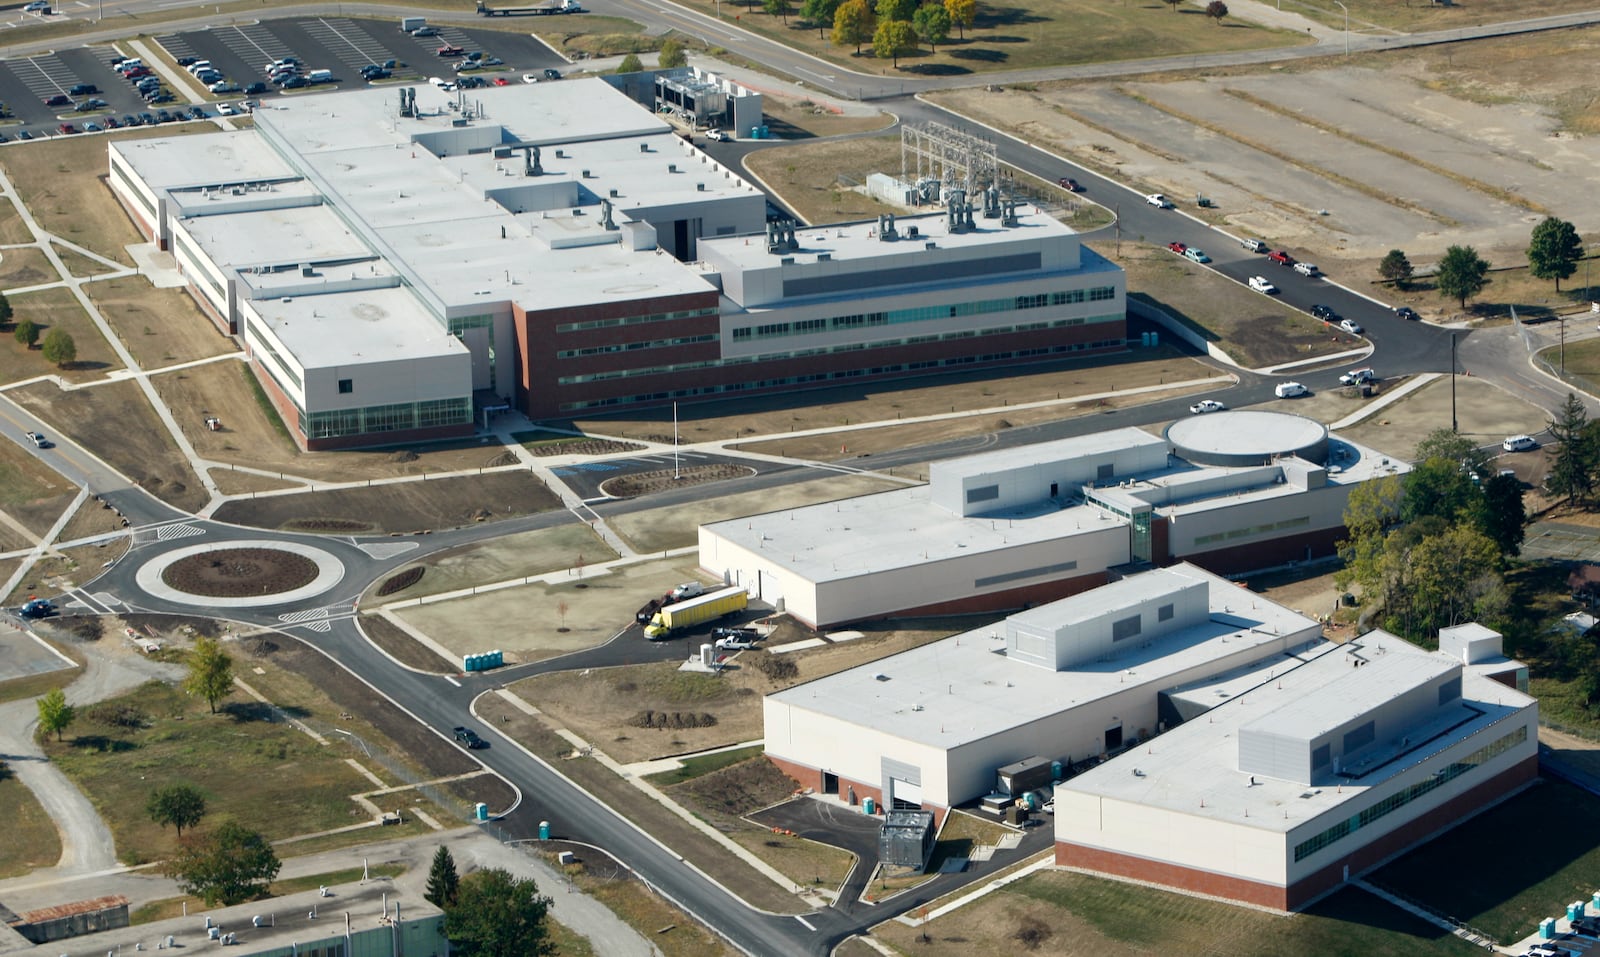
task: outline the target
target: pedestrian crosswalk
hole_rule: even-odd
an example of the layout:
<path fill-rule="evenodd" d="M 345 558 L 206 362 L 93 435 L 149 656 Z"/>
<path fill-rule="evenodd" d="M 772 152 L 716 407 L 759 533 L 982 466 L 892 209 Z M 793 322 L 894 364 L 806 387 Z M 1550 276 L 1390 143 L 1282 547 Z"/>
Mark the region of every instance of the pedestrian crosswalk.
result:
<path fill-rule="evenodd" d="M 183 523 L 161 526 L 156 531 L 156 541 L 171 541 L 206 535 L 206 529 L 200 526 Z"/>

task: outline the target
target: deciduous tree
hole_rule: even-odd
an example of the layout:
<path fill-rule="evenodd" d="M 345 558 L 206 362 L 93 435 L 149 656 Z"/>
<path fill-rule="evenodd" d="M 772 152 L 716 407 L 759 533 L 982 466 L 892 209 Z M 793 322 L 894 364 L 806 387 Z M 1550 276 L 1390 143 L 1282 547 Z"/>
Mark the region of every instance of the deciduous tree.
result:
<path fill-rule="evenodd" d="M 436 851 L 432 861 L 424 895 L 425 899 L 442 909 L 447 909 L 455 904 L 458 894 L 460 881 L 453 856 L 447 847 L 441 845 Z"/>
<path fill-rule="evenodd" d="M 1174 12 L 1176 11 L 1177 7 L 1187 1 L 1185 0 L 1164 0 Z"/>
<path fill-rule="evenodd" d="M 903 21 L 910 22 L 918 6 L 918 0 L 877 0 L 875 8 L 876 19 L 881 23 L 885 21 Z"/>
<path fill-rule="evenodd" d="M 880 59 L 887 58 L 891 59 L 894 68 L 898 69 L 898 56 L 914 51 L 917 47 L 917 37 L 914 29 L 909 22 L 901 20 L 881 20 L 873 36 L 873 47 L 875 56 Z"/>
<path fill-rule="evenodd" d="M 1523 496 L 1522 482 L 1513 475 L 1496 475 L 1484 482 L 1480 516 L 1478 525 L 1487 537 L 1494 542 L 1502 555 L 1517 556 L 1524 538 L 1527 519 Z"/>
<path fill-rule="evenodd" d="M 872 14 L 865 0 L 846 0 L 836 10 L 831 38 L 832 44 L 836 46 L 853 46 L 856 54 L 860 54 L 862 44 L 872 37 Z"/>
<path fill-rule="evenodd" d="M 658 52 L 658 66 L 665 69 L 682 67 L 687 65 L 687 54 L 682 44 L 674 38 L 664 40 Z"/>
<path fill-rule="evenodd" d="M 16 326 L 14 330 L 14 338 L 27 349 L 31 349 L 38 341 L 40 333 L 36 324 L 28 319 L 23 319 Z"/>
<path fill-rule="evenodd" d="M 1377 592 L 1381 582 L 1385 540 L 1399 520 L 1405 487 L 1398 476 L 1391 475 L 1357 484 L 1348 499 L 1344 516 L 1348 538 L 1336 546 L 1345 565 L 1335 574 L 1336 583 L 1342 591 L 1354 581 L 1370 592 Z"/>
<path fill-rule="evenodd" d="M 1398 249 L 1393 249 L 1387 253 L 1378 267 L 1381 278 L 1394 283 L 1397 288 L 1404 289 L 1414 272 L 1412 265 L 1404 252 Z"/>
<path fill-rule="evenodd" d="M 1221 0 L 1212 0 L 1207 5 L 1205 9 L 1205 15 L 1210 18 L 1216 23 L 1220 25 L 1223 19 L 1229 15 L 1229 10 L 1226 4 Z"/>
<path fill-rule="evenodd" d="M 950 16 L 952 21 L 958 28 L 961 37 L 964 41 L 964 30 L 972 26 L 975 21 L 977 5 L 976 0 L 944 0 L 945 7 Z"/>
<path fill-rule="evenodd" d="M 153 821 L 163 826 L 173 825 L 180 839 L 185 828 L 192 828 L 200 822 L 207 810 L 204 797 L 197 788 L 186 784 L 177 784 L 151 791 L 147 802 L 146 812 Z"/>
<path fill-rule="evenodd" d="M 45 734 L 55 734 L 59 742 L 66 727 L 70 725 L 76 716 L 75 708 L 67 702 L 64 692 L 56 687 L 37 699 L 38 722 L 41 729 Z"/>
<path fill-rule="evenodd" d="M 14 313 L 13 308 L 8 299 L 3 293 L 0 293 L 0 325 L 4 325 L 8 324 L 12 321 Z"/>
<path fill-rule="evenodd" d="M 840 0 L 803 0 L 800 9 L 800 14 L 806 21 L 815 25 L 818 30 L 818 37 L 822 40 L 824 28 L 833 22 L 837 10 L 840 4 Z"/>
<path fill-rule="evenodd" d="M 206 699 L 214 715 L 217 702 L 231 693 L 234 680 L 231 657 L 224 652 L 217 640 L 204 636 L 196 639 L 195 646 L 188 656 L 188 674 L 184 682 L 185 690 Z"/>
<path fill-rule="evenodd" d="M 1460 308 L 1465 309 L 1465 300 L 1476 295 L 1488 284 L 1487 273 L 1491 265 L 1481 258 L 1472 246 L 1450 246 L 1437 266 L 1436 282 L 1440 293 L 1446 297 L 1459 299 Z"/>
<path fill-rule="evenodd" d="M 642 63 L 636 54 L 629 53 L 620 62 L 614 72 L 620 74 L 639 72 L 643 69 Z"/>
<path fill-rule="evenodd" d="M 928 4 L 918 8 L 913 16 L 912 24 L 917 34 L 930 45 L 930 49 L 936 52 L 937 45 L 947 39 L 951 21 L 949 13 L 941 4 Z"/>
<path fill-rule="evenodd" d="M 455 904 L 445 910 L 445 930 L 454 951 L 465 957 L 546 957 L 556 952 L 554 943 L 550 940 L 547 919 L 551 898 L 539 895 L 536 883 L 530 879 L 517 879 L 501 868 L 474 872 L 461 880 Z"/>
<path fill-rule="evenodd" d="M 71 335 L 63 329 L 53 328 L 44 336 L 41 346 L 42 354 L 46 360 L 58 366 L 62 366 L 75 361 L 77 355 L 75 343 Z"/>
<path fill-rule="evenodd" d="M 1556 292 L 1560 290 L 1560 281 L 1573 275 L 1577 264 L 1583 255 L 1582 240 L 1571 223 L 1549 216 L 1536 225 L 1532 231 L 1530 245 L 1527 250 L 1530 272 L 1535 278 L 1554 279 Z"/>
<path fill-rule="evenodd" d="M 785 24 L 787 23 L 787 17 L 791 11 L 791 5 L 790 0 L 763 0 L 763 8 L 770 15 L 780 16 Z"/>
<path fill-rule="evenodd" d="M 1439 428 L 1427 434 L 1415 447 L 1414 461 L 1421 462 L 1436 458 L 1458 463 L 1480 477 L 1488 476 L 1490 455 L 1470 439 L 1448 428 Z"/>
<path fill-rule="evenodd" d="M 226 822 L 212 832 L 191 834 L 180 840 L 180 850 L 163 864 L 163 874 L 177 880 L 181 890 L 200 897 L 210 906 L 220 905 L 229 906 L 244 902 L 266 890 L 280 869 L 280 863 L 270 845 L 262 835 L 233 822 Z"/>

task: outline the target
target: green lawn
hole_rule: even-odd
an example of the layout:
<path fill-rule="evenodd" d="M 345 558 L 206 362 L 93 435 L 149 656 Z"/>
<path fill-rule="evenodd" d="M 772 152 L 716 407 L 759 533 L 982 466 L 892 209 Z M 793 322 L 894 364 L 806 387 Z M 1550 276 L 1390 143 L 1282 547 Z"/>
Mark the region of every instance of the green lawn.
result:
<path fill-rule="evenodd" d="M 659 788 L 668 787 L 741 762 L 764 753 L 764 745 L 755 745 L 750 747 L 735 749 L 683 759 L 681 768 L 649 775 L 644 779 Z"/>
<path fill-rule="evenodd" d="M 263 720 L 263 709 L 249 701 L 226 701 L 224 712 L 212 716 L 204 703 L 167 684 L 152 682 L 95 706 L 80 709 L 63 742 L 46 741 L 46 751 L 51 761 L 78 784 L 104 816 L 116 840 L 118 857 L 133 864 L 158 859 L 176 846 L 174 833 L 151 822 L 143 811 L 149 792 L 160 784 L 189 783 L 206 795 L 208 812 L 202 827 L 232 819 L 275 840 L 362 822 L 368 817 L 347 795 L 372 789 L 371 782 L 357 774 L 344 760 L 349 755 L 344 745 L 322 746 L 288 724 Z M 95 718 L 119 708 L 143 724 L 130 728 Z"/>
<path fill-rule="evenodd" d="M 53 866 L 60 858 L 61 848 L 56 828 L 32 794 L 15 776 L 0 763 L 0 820 L 5 821 L 6 839 L 0 842 L 0 879 L 20 876 L 40 867 Z"/>
<path fill-rule="evenodd" d="M 853 70 L 870 73 L 942 76 L 1285 46 L 1308 42 L 1302 33 L 1264 28 L 1233 17 L 1217 23 L 1206 17 L 1200 4 L 1171 7 L 1154 0 L 1111 2 L 1107 0 L 1044 0 L 1027 6 L 978 3 L 974 25 L 966 30 L 964 39 L 958 29 L 932 53 L 925 47 L 898 58 L 898 71 L 890 61 L 873 59 L 870 40 L 856 57 L 853 47 L 834 47 L 829 40 L 829 28 L 821 31 L 792 13 L 785 19 L 766 13 L 763 6 L 713 0 L 684 0 L 684 5 L 807 52 L 833 60 Z"/>
<path fill-rule="evenodd" d="M 1448 834 L 1408 854 L 1373 875 L 1374 882 L 1426 903 L 1507 943 L 1537 931 L 1538 920 L 1564 913 L 1566 903 L 1589 899 L 1600 882 L 1600 799 L 1568 784 L 1549 779 L 1465 823 Z M 1553 839 L 1541 839 L 1535 823 L 1551 828 Z"/>

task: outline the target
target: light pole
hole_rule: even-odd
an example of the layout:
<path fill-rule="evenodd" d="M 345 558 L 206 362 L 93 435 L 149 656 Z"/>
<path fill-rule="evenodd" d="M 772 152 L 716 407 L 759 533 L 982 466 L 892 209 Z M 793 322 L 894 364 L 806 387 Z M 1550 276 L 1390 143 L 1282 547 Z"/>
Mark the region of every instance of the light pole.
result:
<path fill-rule="evenodd" d="M 1345 36 L 1345 54 L 1347 57 L 1350 53 L 1349 13 L 1347 6 L 1339 0 L 1333 0 L 1344 11 L 1345 19 L 1344 38 Z"/>

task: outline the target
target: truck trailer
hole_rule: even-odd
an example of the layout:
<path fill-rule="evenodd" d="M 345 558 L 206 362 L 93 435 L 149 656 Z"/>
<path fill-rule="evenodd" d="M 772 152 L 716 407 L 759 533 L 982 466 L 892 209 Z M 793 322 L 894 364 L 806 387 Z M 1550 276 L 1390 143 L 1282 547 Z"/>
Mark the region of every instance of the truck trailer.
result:
<path fill-rule="evenodd" d="M 658 610 L 644 630 L 645 636 L 653 641 L 668 638 L 676 631 L 719 618 L 747 608 L 748 594 L 742 586 L 733 586 L 709 592 L 696 598 L 665 606 Z"/>
<path fill-rule="evenodd" d="M 401 18 L 400 31 L 406 33 L 411 33 L 426 26 L 427 22 L 425 17 L 415 16 Z"/>
<path fill-rule="evenodd" d="M 543 3 L 533 5 L 516 7 L 490 7 L 482 0 L 478 0 L 477 13 L 482 16 L 502 16 L 547 15 L 584 12 L 579 0 L 547 0 Z"/>

